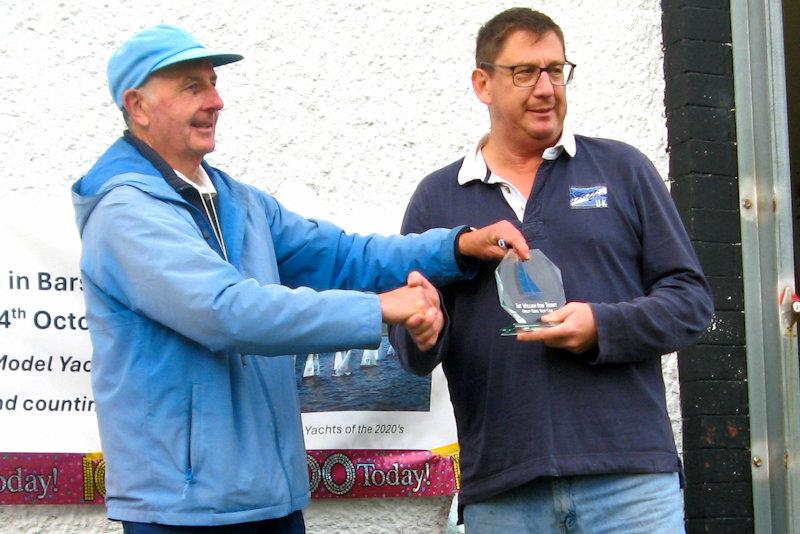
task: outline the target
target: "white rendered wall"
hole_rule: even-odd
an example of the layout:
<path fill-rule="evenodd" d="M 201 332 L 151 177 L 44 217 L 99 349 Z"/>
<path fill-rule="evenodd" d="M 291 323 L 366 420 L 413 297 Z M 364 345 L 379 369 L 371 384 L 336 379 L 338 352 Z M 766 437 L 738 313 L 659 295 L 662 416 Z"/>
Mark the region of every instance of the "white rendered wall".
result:
<path fill-rule="evenodd" d="M 5 174 L 0 196 L 32 189 L 44 196 L 68 198 L 66 190 L 122 131 L 123 124 L 106 88 L 105 67 L 111 51 L 134 32 L 160 22 L 176 23 L 189 30 L 208 46 L 243 53 L 245 61 L 218 69 L 220 92 L 227 106 L 219 122 L 217 151 L 207 159 L 237 178 L 264 188 L 304 215 L 332 219 L 353 232 L 396 232 L 407 201 L 421 177 L 461 156 L 488 128 L 487 112 L 475 98 L 469 82 L 477 29 L 493 15 L 517 3 L 470 0 L 418 2 L 373 1 L 225 0 L 203 3 L 192 0 L 152 1 L 38 1 L 4 0 L 0 6 L 0 87 L 4 88 L 0 117 L 0 156 Z M 553 16 L 566 33 L 567 58 L 579 65 L 569 95 L 568 122 L 576 133 L 616 138 L 637 146 L 653 160 L 664 177 L 667 171 L 660 0 L 543 0 L 531 6 Z M 305 512 L 309 533 L 352 533 L 444 532 L 450 499 L 428 499 L 314 501 Z M 121 532 L 119 525 L 105 521 L 103 508 L 92 506 L 0 506 L 0 533 L 72 533 Z M 665 372 L 675 431 L 680 433 L 675 358 L 665 358 Z"/>

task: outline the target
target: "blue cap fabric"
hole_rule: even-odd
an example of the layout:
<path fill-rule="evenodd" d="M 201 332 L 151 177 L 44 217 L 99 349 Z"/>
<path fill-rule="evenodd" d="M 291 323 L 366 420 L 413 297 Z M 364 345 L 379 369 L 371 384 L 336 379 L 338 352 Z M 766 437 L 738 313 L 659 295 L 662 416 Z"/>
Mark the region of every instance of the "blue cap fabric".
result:
<path fill-rule="evenodd" d="M 160 24 L 137 34 L 121 45 L 109 60 L 107 72 L 110 92 L 118 108 L 123 109 L 123 95 L 126 90 L 141 86 L 153 72 L 180 62 L 199 59 L 209 59 L 215 67 L 241 60 L 243 56 L 232 53 L 207 49 L 185 30 L 172 25 Z"/>

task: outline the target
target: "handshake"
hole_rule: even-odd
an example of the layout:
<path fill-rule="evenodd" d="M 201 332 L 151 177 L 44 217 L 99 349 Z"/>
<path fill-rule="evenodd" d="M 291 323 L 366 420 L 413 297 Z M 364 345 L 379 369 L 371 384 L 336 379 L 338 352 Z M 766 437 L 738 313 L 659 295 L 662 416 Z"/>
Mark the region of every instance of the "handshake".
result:
<path fill-rule="evenodd" d="M 444 323 L 439 294 L 436 288 L 419 272 L 413 271 L 409 275 L 405 286 L 378 295 L 380 302 L 383 320 L 386 324 L 401 324 L 407 328 L 413 340 L 422 351 L 427 351 L 435 346 Z M 515 226 L 507 221 L 501 221 L 480 229 L 462 233 L 459 237 L 457 247 L 461 255 L 484 260 L 501 260 L 508 248 L 513 248 L 523 261 L 530 257 L 529 248 L 523 236 Z"/>

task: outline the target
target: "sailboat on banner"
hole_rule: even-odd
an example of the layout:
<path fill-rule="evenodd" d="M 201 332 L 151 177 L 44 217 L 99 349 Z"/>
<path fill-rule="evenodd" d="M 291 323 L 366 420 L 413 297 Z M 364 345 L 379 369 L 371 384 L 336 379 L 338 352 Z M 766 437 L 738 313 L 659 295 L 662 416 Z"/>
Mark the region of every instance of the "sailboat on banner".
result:
<path fill-rule="evenodd" d="M 303 373 L 303 378 L 313 377 L 321 375 L 319 358 L 319 354 L 311 353 L 313 354 L 308 354 L 305 365 Z"/>
<path fill-rule="evenodd" d="M 333 376 L 345 376 L 350 375 L 352 371 L 351 366 L 352 351 L 348 350 L 349 351 L 337 351 L 334 357 Z"/>
<path fill-rule="evenodd" d="M 378 350 L 365 349 L 364 348 L 360 365 L 364 367 L 374 366 L 377 365 L 378 354 Z"/>
<path fill-rule="evenodd" d="M 390 354 L 393 349 L 390 343 L 387 335 L 383 335 L 381 339 L 380 345 L 377 351 L 376 361 L 384 360 Z"/>

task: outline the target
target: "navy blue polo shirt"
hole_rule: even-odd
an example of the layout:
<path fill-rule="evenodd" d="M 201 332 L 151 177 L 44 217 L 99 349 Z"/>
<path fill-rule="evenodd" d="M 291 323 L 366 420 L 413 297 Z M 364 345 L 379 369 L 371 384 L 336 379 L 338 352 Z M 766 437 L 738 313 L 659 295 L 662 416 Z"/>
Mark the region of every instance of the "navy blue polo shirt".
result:
<path fill-rule="evenodd" d="M 497 262 L 482 263 L 477 277 L 440 288 L 449 321 L 436 348 L 421 354 L 402 328 L 392 328 L 392 341 L 408 371 L 426 375 L 440 362 L 446 375 L 458 431 L 462 475 L 461 504 L 479 501 L 539 477 L 621 473 L 681 472 L 681 468 L 667 411 L 660 356 L 689 345 L 702 334 L 713 314 L 712 298 L 697 259 L 667 189 L 651 162 L 635 148 L 617 141 L 576 136 L 574 156 L 563 150 L 555 158 L 543 160 L 520 221 L 502 194 L 501 184 L 476 179 L 459 185 L 460 159 L 423 179 L 407 207 L 402 233 L 418 233 L 430 228 L 464 225 L 481 227 L 505 218 L 518 226 L 532 248 L 539 248 L 561 269 L 567 301 L 589 302 L 598 328 L 598 345 L 581 355 L 500 336 L 499 330 L 514 321 L 499 305 L 494 275 Z"/>

